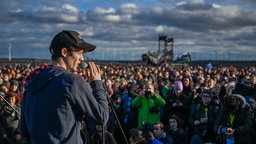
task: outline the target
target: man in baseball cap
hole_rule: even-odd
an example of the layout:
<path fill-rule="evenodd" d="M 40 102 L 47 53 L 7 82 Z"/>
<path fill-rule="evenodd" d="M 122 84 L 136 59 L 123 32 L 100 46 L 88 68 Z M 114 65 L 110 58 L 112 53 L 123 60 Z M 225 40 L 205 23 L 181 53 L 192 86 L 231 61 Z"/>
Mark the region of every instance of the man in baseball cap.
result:
<path fill-rule="evenodd" d="M 100 125 L 104 125 L 107 123 L 109 115 L 108 104 L 107 98 L 105 94 L 106 93 L 101 80 L 101 69 L 92 62 L 88 62 L 88 69 L 86 69 L 86 81 L 80 76 L 74 73 L 78 68 L 79 64 L 84 60 L 83 53 L 86 52 L 93 51 L 96 46 L 86 42 L 82 39 L 78 32 L 74 31 L 62 31 L 54 37 L 50 45 L 50 51 L 52 55 L 52 64 L 44 66 L 33 71 L 26 79 L 25 90 L 23 97 L 21 114 L 21 118 L 19 126 L 20 132 L 23 138 L 26 138 L 29 143 L 44 144 L 53 144 L 66 143 L 82 144 L 83 140 L 80 134 L 83 118 L 85 117 L 91 120 L 96 124 Z"/>
<path fill-rule="evenodd" d="M 83 52 L 89 52 L 93 51 L 96 47 L 96 46 L 85 41 L 78 32 L 70 30 L 63 30 L 63 31 L 58 33 L 52 40 L 49 48 L 53 58 L 60 56 L 60 50 L 64 47 L 68 49 L 69 49 L 72 47 L 75 49 L 81 49 L 85 51 Z"/>

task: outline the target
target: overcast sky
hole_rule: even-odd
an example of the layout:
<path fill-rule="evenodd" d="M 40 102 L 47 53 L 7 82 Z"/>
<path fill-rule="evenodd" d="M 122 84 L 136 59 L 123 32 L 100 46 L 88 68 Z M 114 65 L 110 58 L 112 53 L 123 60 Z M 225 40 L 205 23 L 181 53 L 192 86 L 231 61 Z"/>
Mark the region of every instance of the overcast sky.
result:
<path fill-rule="evenodd" d="M 211 59 L 226 60 L 256 60 L 256 4 L 255 0 L 185 0 L 183 1 L 173 0 L 74 0 L 0 0 L 0 58 L 8 58 L 9 52 L 8 47 L 11 47 L 11 56 L 14 58 L 27 58 L 50 59 L 50 54 L 48 48 L 52 38 L 55 34 L 63 30 L 76 30 L 81 34 L 85 40 L 98 46 L 95 51 L 84 56 L 91 59 L 112 60 L 136 60 L 141 59 L 141 54 L 150 51 L 156 51 L 158 48 L 158 37 L 163 34 L 168 36 L 174 38 L 174 54 L 177 55 L 186 52 L 190 52 L 193 60 L 207 60 Z"/>

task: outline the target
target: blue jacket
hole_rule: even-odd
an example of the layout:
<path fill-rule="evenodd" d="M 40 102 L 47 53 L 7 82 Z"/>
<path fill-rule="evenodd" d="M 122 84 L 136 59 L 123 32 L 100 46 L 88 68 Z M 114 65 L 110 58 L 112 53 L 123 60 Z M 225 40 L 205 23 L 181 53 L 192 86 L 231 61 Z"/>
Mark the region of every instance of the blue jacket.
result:
<path fill-rule="evenodd" d="M 25 90 L 22 103 L 22 110 L 20 124 L 19 126 L 22 136 L 28 138 L 34 144 L 58 144 L 62 143 L 69 144 L 82 144 L 82 139 L 80 135 L 81 126 L 81 122 L 84 117 L 94 120 L 98 124 L 106 124 L 109 116 L 108 104 L 104 89 L 101 81 L 93 81 L 90 86 L 83 78 L 73 73 L 72 73 L 61 67 L 55 66 L 51 66 L 44 69 L 38 69 L 32 73 L 36 74 L 25 83 Z"/>

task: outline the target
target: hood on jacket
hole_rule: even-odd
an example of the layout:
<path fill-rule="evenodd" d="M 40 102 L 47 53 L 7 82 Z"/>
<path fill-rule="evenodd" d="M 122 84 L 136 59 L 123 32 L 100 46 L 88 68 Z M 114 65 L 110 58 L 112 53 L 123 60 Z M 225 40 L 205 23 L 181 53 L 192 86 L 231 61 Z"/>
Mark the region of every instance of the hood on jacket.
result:
<path fill-rule="evenodd" d="M 61 67 L 56 66 L 52 66 L 48 65 L 37 69 L 32 72 L 31 73 L 28 77 L 24 86 L 27 94 L 28 93 L 31 94 L 39 92 L 42 88 L 46 86 L 50 81 L 64 73 L 66 71 L 64 71 L 65 69 Z"/>
<path fill-rule="evenodd" d="M 235 112 L 240 109 L 244 109 L 246 106 L 246 101 L 244 97 L 240 95 L 236 94 L 231 94 L 233 95 L 227 96 L 225 97 L 223 105 L 224 110 L 229 113 L 230 111 L 231 113 Z"/>

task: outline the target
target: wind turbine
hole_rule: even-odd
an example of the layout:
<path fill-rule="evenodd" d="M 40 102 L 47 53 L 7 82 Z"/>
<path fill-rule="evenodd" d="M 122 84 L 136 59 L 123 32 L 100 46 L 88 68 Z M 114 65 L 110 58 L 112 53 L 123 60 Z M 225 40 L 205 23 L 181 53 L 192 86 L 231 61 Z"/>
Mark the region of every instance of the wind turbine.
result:
<path fill-rule="evenodd" d="M 9 45 L 8 43 L 9 47 L 8 45 L 9 55 L 9 61 L 11 61 L 11 52 L 12 44 L 9 40 Z"/>

